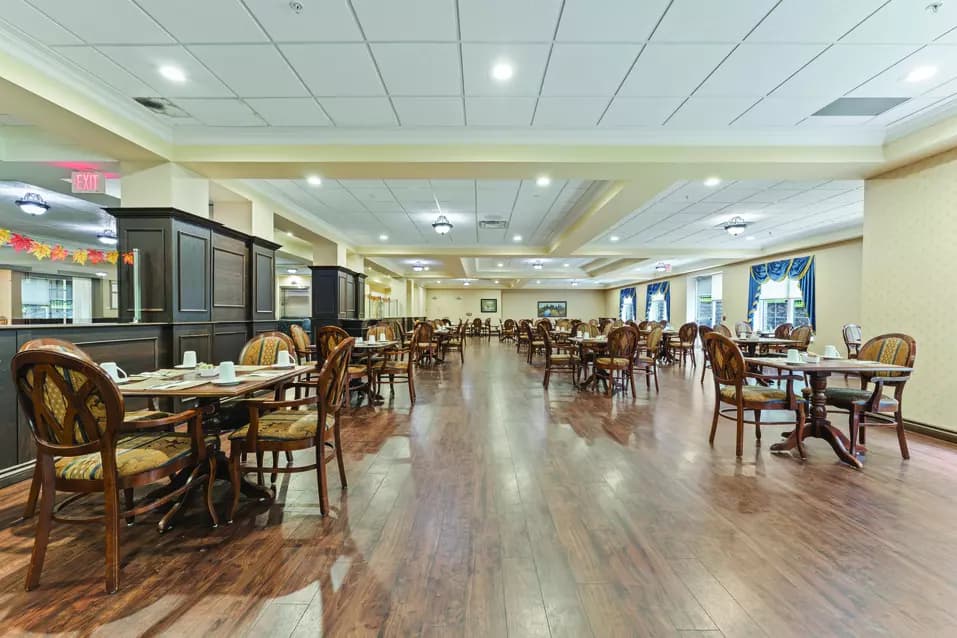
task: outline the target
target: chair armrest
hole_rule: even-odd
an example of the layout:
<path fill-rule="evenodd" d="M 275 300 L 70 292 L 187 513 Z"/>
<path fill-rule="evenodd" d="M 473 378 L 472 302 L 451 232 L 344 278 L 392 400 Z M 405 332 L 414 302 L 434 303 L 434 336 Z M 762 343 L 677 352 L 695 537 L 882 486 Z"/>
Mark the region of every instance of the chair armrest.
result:
<path fill-rule="evenodd" d="M 319 398 L 316 394 L 305 398 L 286 400 L 248 399 L 245 402 L 250 410 L 258 410 L 258 411 L 278 409 L 288 407 L 295 407 L 316 404 Z M 289 384 L 290 386 L 311 387 L 315 387 L 315 384 Z"/>
<path fill-rule="evenodd" d="M 201 417 L 201 411 L 194 409 L 190 409 L 166 417 L 151 419 L 137 419 L 128 421 L 124 421 L 118 431 L 125 432 L 155 428 L 186 423 L 198 415 Z"/>

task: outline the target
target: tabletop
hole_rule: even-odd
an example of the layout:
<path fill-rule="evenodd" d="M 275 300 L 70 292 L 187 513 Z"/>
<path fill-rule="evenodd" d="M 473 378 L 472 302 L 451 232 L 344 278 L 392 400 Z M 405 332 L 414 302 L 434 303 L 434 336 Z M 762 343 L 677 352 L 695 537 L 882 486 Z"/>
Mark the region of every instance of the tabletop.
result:
<path fill-rule="evenodd" d="M 785 358 L 775 357 L 745 357 L 745 363 L 795 372 L 820 373 L 820 372 L 833 373 L 901 372 L 902 373 L 911 372 L 913 368 L 874 361 L 851 359 L 822 359 L 817 363 L 789 363 Z"/>
<path fill-rule="evenodd" d="M 387 341 L 380 341 L 372 342 L 364 341 L 360 343 L 356 342 L 354 345 L 354 349 L 379 349 L 398 345 L 399 342 L 395 340 L 391 340 Z"/>
<path fill-rule="evenodd" d="M 279 369 L 268 366 L 236 366 L 237 378 L 241 382 L 235 385 L 218 385 L 211 383 L 215 378 L 208 379 L 200 378 L 195 370 L 162 370 L 152 373 L 162 375 L 142 378 L 137 375 L 130 375 L 135 380 L 119 386 L 121 394 L 126 397 L 187 397 L 230 398 L 272 387 L 281 382 L 290 381 L 307 372 L 316 370 L 314 365 L 298 365 L 289 368 Z"/>
<path fill-rule="evenodd" d="M 788 345 L 801 343 L 799 341 L 790 339 L 769 337 L 761 337 L 756 339 L 744 337 L 734 337 L 730 339 L 739 345 L 744 344 L 775 345 Z"/>

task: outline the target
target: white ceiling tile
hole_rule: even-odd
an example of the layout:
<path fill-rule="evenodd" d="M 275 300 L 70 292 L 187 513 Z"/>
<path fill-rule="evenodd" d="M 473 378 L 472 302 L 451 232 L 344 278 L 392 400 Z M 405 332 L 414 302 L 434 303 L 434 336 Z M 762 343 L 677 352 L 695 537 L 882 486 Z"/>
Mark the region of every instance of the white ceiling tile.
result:
<path fill-rule="evenodd" d="M 352 0 L 366 39 L 373 41 L 457 41 L 457 36 L 454 0 Z"/>
<path fill-rule="evenodd" d="M 536 99 L 529 97 L 466 97 L 466 104 L 467 121 L 470 126 L 526 127 L 530 126 Z"/>
<path fill-rule="evenodd" d="M 748 42 L 787 43 L 828 43 L 836 41 L 888 0 L 784 0 L 772 12 L 748 37 Z"/>
<path fill-rule="evenodd" d="M 383 88 L 371 56 L 369 55 L 366 45 L 357 43 L 338 43 L 334 44 L 287 44 L 280 47 L 283 53 L 306 83 L 315 96 L 363 96 L 382 95 Z"/>
<path fill-rule="evenodd" d="M 173 98 L 190 97 L 232 97 L 233 93 L 182 46 L 100 46 L 99 51 L 157 90 L 160 96 Z M 169 81 L 160 75 L 158 69 L 164 65 L 172 65 L 182 69 L 187 78 L 187 82 L 179 83 Z"/>
<path fill-rule="evenodd" d="M 337 127 L 361 127 L 365 126 L 374 127 L 393 126 L 397 125 L 393 111 L 387 98 L 364 97 L 348 98 L 350 97 L 334 98 L 321 98 L 320 102 Z"/>
<path fill-rule="evenodd" d="M 651 43 L 645 47 L 622 87 L 618 95 L 656 97 L 687 96 L 717 67 L 733 48 L 733 44 L 661 44 Z"/>
<path fill-rule="evenodd" d="M 810 44 L 740 44 L 694 94 L 704 96 L 720 96 L 765 95 L 810 61 L 824 49 L 824 45 Z"/>
<path fill-rule="evenodd" d="M 828 98 L 813 97 L 809 98 L 795 97 L 777 97 L 773 96 L 765 98 L 735 121 L 732 126 L 746 128 L 777 127 L 792 127 L 805 118 L 827 105 L 832 100 Z"/>
<path fill-rule="evenodd" d="M 776 4 L 777 0 L 675 0 L 668 10 L 653 36 L 654 41 L 688 42 L 725 42 L 742 40 Z"/>
<path fill-rule="evenodd" d="M 265 123 L 245 104 L 241 100 L 231 99 L 181 99 L 176 101 L 179 107 L 204 124 L 211 126 L 261 126 Z"/>
<path fill-rule="evenodd" d="M 807 97 L 818 96 L 834 98 L 840 97 L 861 83 L 914 51 L 916 47 L 909 45 L 853 45 L 837 44 L 827 50 L 801 70 L 773 93 L 777 97 Z"/>
<path fill-rule="evenodd" d="M 462 99 L 457 97 L 394 97 L 393 102 L 402 126 L 464 126 L 464 109 Z"/>
<path fill-rule="evenodd" d="M 608 104 L 608 99 L 603 97 L 562 97 L 558 98 L 544 97 L 539 99 L 533 124 L 537 127 L 550 128 L 572 128 L 589 129 L 595 126 Z"/>
<path fill-rule="evenodd" d="M 943 2 L 936 13 L 925 9 L 929 2 L 909 0 L 892 0 L 884 6 L 846 36 L 842 41 L 854 43 L 911 43 L 920 44 L 929 42 L 957 26 L 957 3 Z"/>
<path fill-rule="evenodd" d="M 916 96 L 926 92 L 928 88 L 942 81 L 957 77 L 957 45 L 935 45 L 924 47 L 870 80 L 849 95 L 857 97 L 883 97 L 887 96 L 904 97 Z M 906 77 L 913 69 L 924 66 L 932 66 L 938 69 L 937 74 L 926 82 L 907 82 Z"/>
<path fill-rule="evenodd" d="M 504 42 L 548 42 L 553 38 L 562 2 L 561 0 L 523 0 L 519 2 L 512 0 L 459 0 L 459 7 L 462 39 L 467 41 Z"/>
<path fill-rule="evenodd" d="M 462 48 L 462 58 L 465 77 L 465 90 L 467 95 L 522 95 L 529 96 L 538 94 L 548 58 L 549 44 L 523 44 L 501 43 L 489 44 L 463 43 Z M 507 82 L 496 81 L 491 75 L 492 68 L 501 61 L 511 64 L 514 70 L 514 76 Z"/>
<path fill-rule="evenodd" d="M 640 46 L 634 45 L 599 44 L 556 44 L 553 48 L 542 91 L 542 95 L 559 96 L 611 96 L 617 90 L 640 50 Z"/>
<path fill-rule="evenodd" d="M 155 96 L 157 91 L 121 67 L 92 47 L 72 47 L 54 48 L 61 55 L 84 70 L 128 96 L 133 97 Z M 153 83 L 159 85 L 162 79 Z"/>
<path fill-rule="evenodd" d="M 426 95 L 461 95 L 460 65 L 457 45 L 440 43 L 389 43 L 372 45 L 372 50 L 381 73 L 388 92 L 393 95 L 417 96 Z"/>
<path fill-rule="evenodd" d="M 362 37 L 347 0 L 307 0 L 301 14 L 296 14 L 287 3 L 280 0 L 243 0 L 275 42 L 298 42 L 361 41 Z"/>
<path fill-rule="evenodd" d="M 860 126 L 868 124 L 873 118 L 870 116 L 817 116 L 810 117 L 800 123 L 800 126 L 810 128 L 822 128 L 839 127 Z"/>
<path fill-rule="evenodd" d="M 752 97 L 691 97 L 683 104 L 667 123 L 669 127 L 675 128 L 679 127 L 690 129 L 721 128 L 727 125 L 757 101 Z"/>
<path fill-rule="evenodd" d="M 325 126 L 331 123 L 313 98 L 260 98 L 245 100 L 270 126 Z"/>
<path fill-rule="evenodd" d="M 600 123 L 604 127 L 659 127 L 669 117 L 682 102 L 683 98 L 673 97 L 653 98 L 631 97 L 617 97 L 612 102 Z"/>
<path fill-rule="evenodd" d="M 891 125 L 911 117 L 922 116 L 939 106 L 943 106 L 945 101 L 944 98 L 933 96 L 922 96 L 913 98 L 875 117 L 871 122 L 873 124 L 881 123 L 879 124 Z"/>
<path fill-rule="evenodd" d="M 639 42 L 647 39 L 669 4 L 669 0 L 566 0 L 557 37 L 560 41 L 603 42 Z"/>
<path fill-rule="evenodd" d="M 283 58 L 273 44 L 249 44 L 247 45 L 194 45 L 189 47 L 190 51 L 232 89 L 239 97 L 293 97 L 308 96 L 309 92 Z"/>
<path fill-rule="evenodd" d="M 195 0 L 138 0 L 138 5 L 145 10 L 181 43 L 200 42 L 204 43 L 223 42 L 267 42 L 268 38 L 242 4 L 233 0 L 203 0 L 199 3 Z"/>
<path fill-rule="evenodd" d="M 46 45 L 81 44 L 82 40 L 23 0 L 7 0 L 3 5 L 3 10 L 0 14 L 0 21 L 4 21 L 29 36 Z"/>
<path fill-rule="evenodd" d="M 173 38 L 168 34 L 148 15 L 135 4 L 127 0 L 86 0 L 82 2 L 65 0 L 31 0 L 34 6 L 87 42 L 93 44 L 155 44 L 172 42 Z"/>

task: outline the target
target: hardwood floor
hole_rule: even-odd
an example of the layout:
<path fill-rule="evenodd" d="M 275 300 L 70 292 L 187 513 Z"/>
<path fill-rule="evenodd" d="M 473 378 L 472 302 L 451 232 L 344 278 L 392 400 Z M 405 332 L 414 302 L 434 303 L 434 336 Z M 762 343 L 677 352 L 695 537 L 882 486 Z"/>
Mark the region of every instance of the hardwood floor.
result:
<path fill-rule="evenodd" d="M 405 386 L 396 387 L 395 409 L 361 408 L 343 422 L 349 491 L 341 492 L 335 472 L 330 472 L 332 516 L 320 518 L 313 474 L 285 476 L 276 505 L 243 501 L 237 522 L 211 531 L 198 501 L 170 532 L 157 536 L 154 516 L 122 530 L 121 588 L 116 595 L 103 594 L 103 536 L 99 527 L 55 525 L 39 590 L 22 591 L 34 523 L 15 522 L 26 495 L 26 483 L 0 491 L 0 626 L 2 634 L 281 636 L 351 635 L 502 636 L 946 636 L 957 626 L 957 449 L 911 433 L 911 461 L 901 460 L 893 431 L 868 431 L 869 456 L 861 473 L 839 464 L 825 441 L 808 439 L 808 463 L 768 453 L 781 428 L 766 426 L 760 448 L 747 430 L 743 462 L 734 460 L 734 423 L 722 421 L 713 450 L 707 442 L 713 398 L 710 375 L 702 387 L 693 368 L 662 368 L 660 396 L 639 387 L 638 399 L 575 392 L 566 375 L 554 375 L 548 393 L 541 390 L 542 364 L 530 368 L 512 346 L 469 342 L 464 367 L 455 360 L 417 375 L 417 405 L 410 411 Z M 217 500 L 225 512 L 228 489 L 223 483 Z"/>

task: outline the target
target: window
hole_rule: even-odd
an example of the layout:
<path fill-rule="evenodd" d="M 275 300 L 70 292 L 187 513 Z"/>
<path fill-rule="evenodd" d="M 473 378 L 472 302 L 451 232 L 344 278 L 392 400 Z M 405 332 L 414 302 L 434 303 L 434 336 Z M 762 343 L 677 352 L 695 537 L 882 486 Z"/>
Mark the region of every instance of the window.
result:
<path fill-rule="evenodd" d="M 118 280 L 110 280 L 110 309 L 119 309 L 118 296 Z"/>
<path fill-rule="evenodd" d="M 660 321 L 668 319 L 664 295 L 659 294 L 653 296 L 647 314 L 648 321 Z"/>
<path fill-rule="evenodd" d="M 776 327 L 784 323 L 791 323 L 796 327 L 810 324 L 810 322 L 806 312 L 799 284 L 797 280 L 786 279 L 781 281 L 768 281 L 762 284 L 759 301 L 754 318 L 754 325 L 759 331 L 773 332 Z"/>
<path fill-rule="evenodd" d="M 23 278 L 21 285 L 22 312 L 21 317 L 27 319 L 73 319 L 73 278 L 52 278 L 32 276 L 28 275 Z"/>
<path fill-rule="evenodd" d="M 693 306 L 695 314 L 689 318 L 698 324 L 713 327 L 721 322 L 722 314 L 722 273 L 713 274 L 694 278 L 694 295 Z"/>

